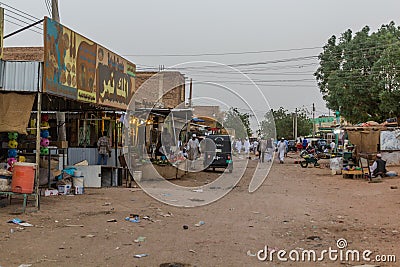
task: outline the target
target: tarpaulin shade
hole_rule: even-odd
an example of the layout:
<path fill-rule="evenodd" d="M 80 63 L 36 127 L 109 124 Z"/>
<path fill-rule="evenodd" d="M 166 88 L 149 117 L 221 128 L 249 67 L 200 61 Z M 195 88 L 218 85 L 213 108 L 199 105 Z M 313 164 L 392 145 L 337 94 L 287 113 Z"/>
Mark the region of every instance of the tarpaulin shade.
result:
<path fill-rule="evenodd" d="M 28 125 L 35 97 L 35 94 L 29 94 L 7 93 L 0 93 L 0 132 L 17 132 L 21 134 L 27 134 L 26 129 Z"/>

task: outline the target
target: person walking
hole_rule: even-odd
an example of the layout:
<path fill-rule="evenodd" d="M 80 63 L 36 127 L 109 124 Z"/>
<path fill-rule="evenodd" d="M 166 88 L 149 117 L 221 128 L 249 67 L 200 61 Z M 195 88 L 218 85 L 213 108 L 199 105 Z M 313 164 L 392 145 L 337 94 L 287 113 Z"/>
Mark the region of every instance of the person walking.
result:
<path fill-rule="evenodd" d="M 261 141 L 259 143 L 259 158 L 260 158 L 262 163 L 264 162 L 265 154 L 265 153 L 267 150 L 267 141 L 265 139 L 261 139 Z"/>
<path fill-rule="evenodd" d="M 107 165 L 108 158 L 110 153 L 111 153 L 110 142 L 110 141 L 105 132 L 103 131 L 102 130 L 102 135 L 98 140 L 97 144 L 98 154 L 98 158 L 97 165 Z"/>
<path fill-rule="evenodd" d="M 255 140 L 253 143 L 253 153 L 256 155 L 258 152 L 258 144 L 259 144 L 258 140 Z"/>
<path fill-rule="evenodd" d="M 250 143 L 248 138 L 247 136 L 244 142 L 244 148 L 246 156 L 248 156 L 250 152 Z"/>
<path fill-rule="evenodd" d="M 280 141 L 279 141 L 277 145 L 277 149 L 279 160 L 279 161 L 282 165 L 284 163 L 284 159 L 286 151 L 286 148 L 285 139 L 282 137 Z"/>
<path fill-rule="evenodd" d="M 189 140 L 187 146 L 188 158 L 191 162 L 190 167 L 191 170 L 195 169 L 195 161 L 197 158 L 199 154 L 199 142 L 196 136 L 196 134 L 193 134 L 192 137 L 193 138 Z"/>
<path fill-rule="evenodd" d="M 271 138 L 268 138 L 266 142 L 267 142 L 266 146 L 267 152 L 266 160 L 267 162 L 271 162 L 272 161 L 273 153 L 273 140 L 272 142 Z"/>
<path fill-rule="evenodd" d="M 238 138 L 235 145 L 236 151 L 237 149 L 237 151 L 239 155 L 242 149 L 242 141 L 239 139 Z"/>

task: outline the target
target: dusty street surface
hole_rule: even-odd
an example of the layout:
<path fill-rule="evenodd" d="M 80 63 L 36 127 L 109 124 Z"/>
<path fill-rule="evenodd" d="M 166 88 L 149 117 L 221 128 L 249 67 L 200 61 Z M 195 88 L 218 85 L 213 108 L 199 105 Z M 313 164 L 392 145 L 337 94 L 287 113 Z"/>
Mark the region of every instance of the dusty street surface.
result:
<path fill-rule="evenodd" d="M 372 183 L 359 179 L 345 179 L 340 175 L 331 175 L 330 170 L 325 168 L 302 168 L 297 164 L 293 164 L 293 158 L 288 158 L 285 164 L 274 163 L 267 179 L 256 193 L 248 194 L 248 187 L 256 162 L 250 161 L 245 176 L 231 192 L 217 202 L 199 208 L 177 208 L 160 203 L 137 188 L 116 188 L 86 189 L 85 195 L 42 197 L 40 212 L 30 212 L 34 209 L 29 206 L 26 214 L 11 214 L 22 205 L 19 200 L 13 200 L 13 204 L 0 209 L 0 266 L 18 266 L 25 263 L 34 266 L 159 266 L 164 263 L 179 263 L 187 265 L 170 265 L 175 266 L 349 266 L 364 264 L 396 267 L 395 263 L 373 263 L 350 261 L 331 261 L 327 254 L 322 262 L 281 262 L 274 257 L 273 262 L 261 261 L 253 255 L 266 246 L 271 250 L 309 250 L 320 252 L 325 249 L 337 249 L 336 241 L 341 238 L 347 239 L 347 249 L 363 251 L 372 250 L 371 260 L 377 255 L 396 255 L 396 261 L 400 262 L 400 212 L 400 181 L 399 177 L 383 179 L 381 183 Z M 176 183 L 183 185 L 201 185 L 212 180 L 217 174 L 207 172 L 190 175 Z M 31 223 L 33 227 L 22 227 L 6 222 L 16 217 Z M 140 223 L 128 222 L 123 219 L 133 213 L 141 215 Z M 142 258 L 134 258 L 134 254 L 149 254 Z M 204 221 L 205 225 L 194 226 L 200 221 Z M 138 237 L 145 237 L 145 241 L 138 241 Z M 390 166 L 389 170 L 400 170 Z M 183 225 L 187 225 L 188 229 L 184 230 Z M 117 222 L 106 222 L 113 219 Z"/>

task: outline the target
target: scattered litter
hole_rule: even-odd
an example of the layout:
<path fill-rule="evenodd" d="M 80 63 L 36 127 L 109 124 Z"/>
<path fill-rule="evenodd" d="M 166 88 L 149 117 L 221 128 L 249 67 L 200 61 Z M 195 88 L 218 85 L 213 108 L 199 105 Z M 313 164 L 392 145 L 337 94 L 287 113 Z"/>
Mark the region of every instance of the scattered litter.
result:
<path fill-rule="evenodd" d="M 254 214 L 260 214 L 260 212 L 256 211 L 251 212 Z"/>
<path fill-rule="evenodd" d="M 64 225 L 67 227 L 84 227 L 84 225 Z"/>
<path fill-rule="evenodd" d="M 307 237 L 307 239 L 316 241 L 323 240 L 318 236 L 311 236 Z"/>
<path fill-rule="evenodd" d="M 390 189 L 398 189 L 398 187 L 396 186 L 391 186 Z"/>
<path fill-rule="evenodd" d="M 165 214 L 163 213 L 159 214 L 164 217 L 169 217 L 173 216 L 171 212 L 169 212 Z"/>
<path fill-rule="evenodd" d="M 111 219 L 107 220 L 107 222 L 117 222 L 117 220 L 115 219 Z"/>
<path fill-rule="evenodd" d="M 17 267 L 29 267 L 33 265 L 31 264 L 22 264 Z"/>
<path fill-rule="evenodd" d="M 189 226 L 187 225 L 183 225 L 183 229 L 185 230 L 189 229 Z"/>
<path fill-rule="evenodd" d="M 141 190 L 140 188 L 135 188 L 130 190 L 132 192 L 142 191 Z"/>
<path fill-rule="evenodd" d="M 140 222 L 139 215 L 135 214 L 130 214 L 130 216 L 125 218 L 125 220 L 131 222 L 136 223 Z"/>
<path fill-rule="evenodd" d="M 249 249 L 247 252 L 247 256 L 255 257 L 257 255 L 252 253 L 251 252 Z"/>
<path fill-rule="evenodd" d="M 117 250 L 118 250 L 121 248 L 119 247 L 114 248 Z"/>
<path fill-rule="evenodd" d="M 203 221 L 198 221 L 200 222 L 194 225 L 197 227 L 199 227 L 205 224 L 205 222 Z"/>
<path fill-rule="evenodd" d="M 139 236 L 138 238 L 134 240 L 135 243 L 144 242 L 146 239 L 147 238 L 143 236 Z"/>
<path fill-rule="evenodd" d="M 112 204 L 113 203 L 107 202 L 106 202 L 101 206 L 108 206 Z"/>
<path fill-rule="evenodd" d="M 146 257 L 149 255 L 147 254 L 137 254 L 133 256 L 135 257 L 133 258 L 139 258 Z"/>
<path fill-rule="evenodd" d="M 212 186 L 208 188 L 212 189 L 221 189 L 221 187 L 219 186 Z"/>
<path fill-rule="evenodd" d="M 167 196 L 167 197 L 172 195 L 168 193 L 163 193 L 162 196 Z"/>
<path fill-rule="evenodd" d="M 203 199 L 191 198 L 188 200 L 196 202 L 202 202 L 206 200 Z"/>
<path fill-rule="evenodd" d="M 196 253 L 196 251 L 191 249 L 190 248 L 189 252 L 194 253 Z"/>
<path fill-rule="evenodd" d="M 33 225 L 29 223 L 27 223 L 24 221 L 18 218 L 15 218 L 7 222 L 9 223 L 13 223 L 21 226 L 28 227 L 32 227 Z"/>
<path fill-rule="evenodd" d="M 96 236 L 92 234 L 88 234 L 88 235 L 81 236 L 81 238 L 92 238 Z"/>
<path fill-rule="evenodd" d="M 203 189 L 195 189 L 191 191 L 201 193 L 203 192 Z"/>

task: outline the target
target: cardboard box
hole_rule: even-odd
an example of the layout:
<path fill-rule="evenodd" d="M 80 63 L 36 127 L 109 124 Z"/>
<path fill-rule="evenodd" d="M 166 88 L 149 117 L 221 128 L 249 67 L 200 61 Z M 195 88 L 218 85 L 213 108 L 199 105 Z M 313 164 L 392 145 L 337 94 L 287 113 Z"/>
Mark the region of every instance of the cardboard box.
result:
<path fill-rule="evenodd" d="M 68 148 L 68 141 L 50 141 L 50 146 L 55 146 L 59 148 Z"/>
<path fill-rule="evenodd" d="M 71 185 L 60 185 L 59 187 L 58 185 L 58 190 L 59 194 L 64 195 L 70 194 L 71 192 Z"/>

